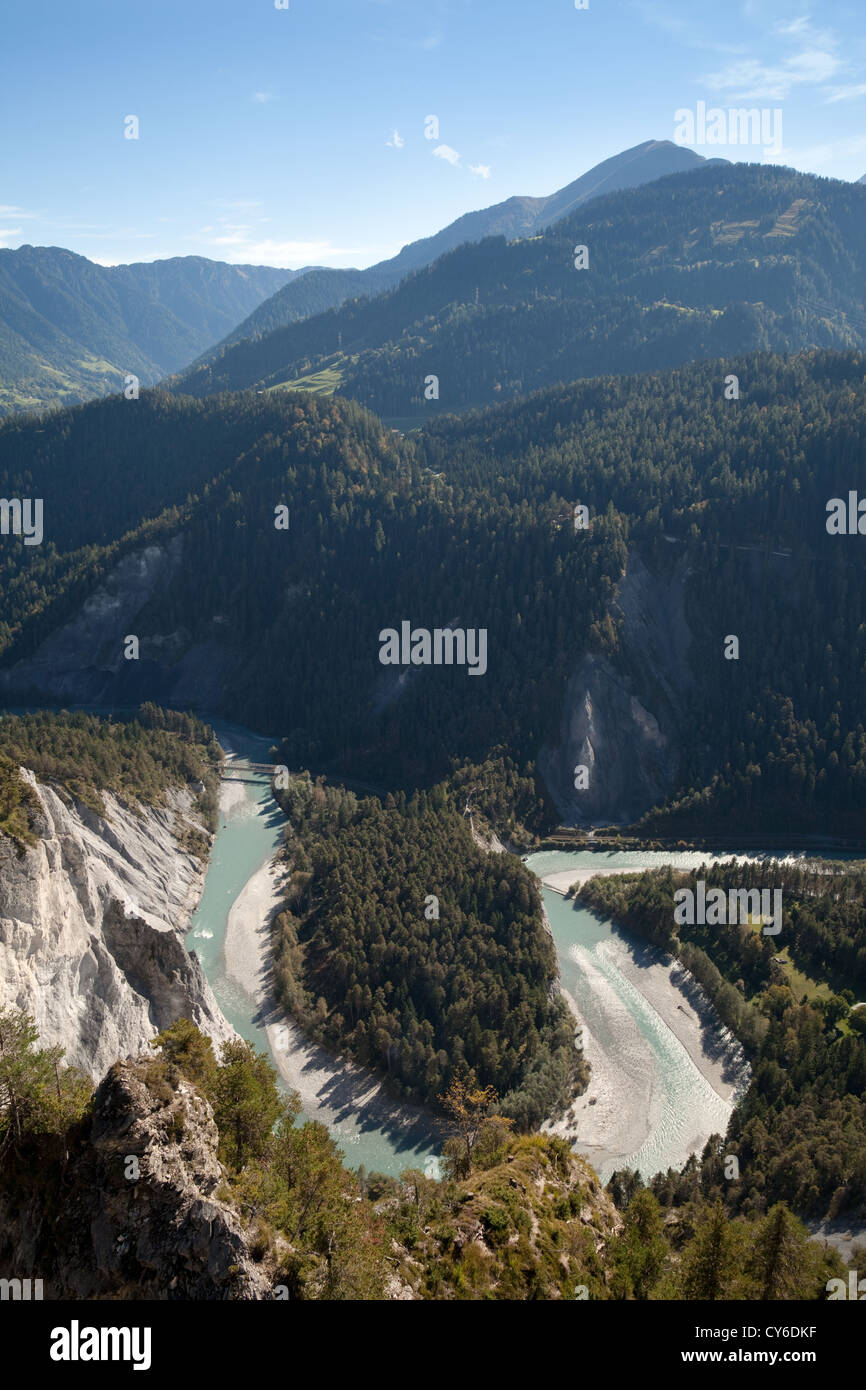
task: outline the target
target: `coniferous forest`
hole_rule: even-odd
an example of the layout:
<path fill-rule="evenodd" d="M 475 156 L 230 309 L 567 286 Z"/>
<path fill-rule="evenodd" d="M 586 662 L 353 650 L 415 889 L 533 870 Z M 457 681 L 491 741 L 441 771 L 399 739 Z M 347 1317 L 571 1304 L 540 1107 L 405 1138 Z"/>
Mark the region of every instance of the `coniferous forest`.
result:
<path fill-rule="evenodd" d="M 49 496 L 45 545 L 4 547 L 3 686 L 16 700 L 51 699 L 60 687 L 51 672 L 73 652 L 73 666 L 58 679 L 84 702 L 196 703 L 282 739 L 281 757 L 290 767 L 338 768 L 405 791 L 440 780 L 453 756 L 480 761 L 497 745 L 524 767 L 556 733 L 569 679 L 587 650 L 606 660 L 650 710 L 662 685 L 671 699 L 666 734 L 676 744 L 678 765 L 660 802 L 643 808 L 644 835 L 759 832 L 770 817 L 778 831 L 859 836 L 866 760 L 860 696 L 866 656 L 857 536 L 827 532 L 828 500 L 849 497 L 848 481 L 866 442 L 866 369 L 857 354 L 813 353 L 791 358 L 758 356 L 682 368 L 674 373 L 578 382 L 487 412 L 439 421 L 416 441 L 399 439 L 356 405 L 312 398 L 225 397 L 201 404 L 147 392 L 132 414 L 116 399 L 53 416 L 43 426 L 15 420 L 1 429 L 6 489 Z M 413 624 L 486 629 L 489 659 L 483 680 L 432 666 L 399 678 L 379 663 L 379 632 L 408 618 Z M 634 652 L 617 600 L 618 587 L 637 562 L 681 594 L 687 634 L 672 670 Z M 116 593 L 140 553 L 152 557 L 152 578 L 127 596 L 124 619 L 143 644 L 138 664 L 126 663 L 116 629 L 64 629 L 92 595 Z M 110 487 L 110 474 L 126 448 L 143 461 L 128 488 Z M 725 378 L 733 373 L 741 384 L 740 400 L 725 399 Z M 740 659 L 724 660 L 727 635 L 738 635 Z M 587 529 L 574 529 L 575 506 L 587 508 Z M 60 628 L 60 647 L 42 645 Z M 287 530 L 274 525 L 282 506 Z"/>
<path fill-rule="evenodd" d="M 473 842 L 471 826 L 456 804 L 459 789 L 447 783 L 419 793 L 364 799 L 308 779 L 295 782 L 278 796 L 288 819 L 285 856 L 289 875 L 285 908 L 275 923 L 275 967 L 283 1003 L 318 1039 L 383 1072 L 399 1091 L 437 1107 L 454 1078 L 467 1069 L 501 1096 L 500 1109 L 524 1130 L 534 1130 L 566 1104 L 587 1079 L 588 1070 L 576 1047 L 567 1008 L 554 989 L 557 970 L 553 943 L 544 925 L 536 881 L 513 856 L 492 854 Z"/>

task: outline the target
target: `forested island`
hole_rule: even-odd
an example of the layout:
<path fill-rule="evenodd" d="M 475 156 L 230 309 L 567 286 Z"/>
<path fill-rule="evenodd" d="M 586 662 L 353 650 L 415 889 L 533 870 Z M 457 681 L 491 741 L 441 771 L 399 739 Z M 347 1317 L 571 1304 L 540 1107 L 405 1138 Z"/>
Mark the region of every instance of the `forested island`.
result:
<path fill-rule="evenodd" d="M 454 780 L 417 793 L 360 798 L 351 791 L 303 776 L 276 793 L 287 818 L 284 858 L 288 874 L 285 908 L 276 919 L 274 934 L 275 966 L 282 1004 L 319 1040 L 384 1073 L 396 1091 L 441 1109 L 443 1094 L 457 1077 L 470 1074 L 502 1096 L 498 1109 L 528 1132 L 562 1109 L 585 1084 L 590 1072 L 574 1041 L 574 1025 L 557 991 L 558 968 L 536 881 L 516 857 L 479 847 L 463 805 L 472 770 L 463 768 Z M 508 768 L 495 764 L 486 801 L 491 807 L 508 782 Z"/>

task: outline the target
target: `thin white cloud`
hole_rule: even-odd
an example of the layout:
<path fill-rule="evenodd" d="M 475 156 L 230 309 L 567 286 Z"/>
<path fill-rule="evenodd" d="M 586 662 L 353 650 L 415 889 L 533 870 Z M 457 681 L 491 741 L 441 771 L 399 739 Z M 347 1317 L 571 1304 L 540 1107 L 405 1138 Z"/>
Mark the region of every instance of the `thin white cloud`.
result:
<path fill-rule="evenodd" d="M 712 91 L 726 93 L 731 100 L 744 101 L 781 101 L 786 99 L 796 85 L 826 83 L 839 71 L 840 63 L 833 53 L 809 49 L 777 65 L 767 65 L 756 59 L 748 59 L 735 62 L 717 72 L 706 74 L 700 81 Z"/>
<path fill-rule="evenodd" d="M 835 171 L 844 160 L 850 162 L 856 160 L 866 164 L 866 134 L 850 136 L 809 147 L 799 147 L 788 152 L 795 167 L 811 172 L 839 177 Z"/>
<path fill-rule="evenodd" d="M 441 144 L 432 151 L 434 157 L 444 160 L 453 166 L 459 166 L 461 157 L 459 153 L 451 147 L 445 144 Z"/>
<path fill-rule="evenodd" d="M 775 32 L 782 35 L 789 36 L 798 36 L 809 30 L 810 26 L 810 21 L 808 16 L 804 15 L 798 17 L 791 21 L 787 21 L 779 22 L 775 27 Z"/>
<path fill-rule="evenodd" d="M 750 100 L 783 101 L 797 86 L 826 84 L 846 70 L 847 64 L 840 55 L 840 40 L 833 31 L 813 24 L 810 14 L 803 14 L 792 19 L 777 22 L 768 29 L 764 25 L 763 41 L 772 44 L 772 61 L 752 56 L 734 60 L 721 69 L 705 76 L 702 80 L 712 90 L 727 93 L 731 100 Z M 754 19 L 761 26 L 761 15 L 755 14 Z"/>
<path fill-rule="evenodd" d="M 835 49 L 838 45 L 838 41 L 833 31 L 816 27 L 809 16 L 801 16 L 791 22 L 780 22 L 774 26 L 772 33 L 779 36 L 804 40 L 814 47 L 818 47 L 822 49 Z"/>
<path fill-rule="evenodd" d="M 825 82 L 837 72 L 841 65 L 838 58 L 825 49 L 810 49 L 796 55 L 788 61 L 785 67 L 793 82 L 820 83 Z"/>
<path fill-rule="evenodd" d="M 251 97 L 251 101 L 256 104 L 265 104 L 276 99 L 273 93 L 268 91 L 255 91 Z"/>
<path fill-rule="evenodd" d="M 697 26 L 691 19 L 686 20 L 681 17 L 668 14 L 659 8 L 658 0 L 632 0 L 631 8 L 635 10 L 645 22 L 674 38 L 684 47 L 698 49 L 727 54 L 745 53 L 749 50 L 745 45 L 722 41 L 715 37 L 707 37 L 699 32 Z"/>
<path fill-rule="evenodd" d="M 481 164 L 469 166 L 471 173 L 485 180 L 489 179 L 491 174 L 491 167 Z"/>
<path fill-rule="evenodd" d="M 834 88 L 826 98 L 827 104 L 832 104 L 844 101 L 853 100 L 866 95 L 866 84 L 856 84 L 852 85 Z"/>
<path fill-rule="evenodd" d="M 0 239 L 4 240 L 23 235 L 23 229 L 20 227 L 14 227 L 12 228 L 0 228 Z"/>
<path fill-rule="evenodd" d="M 347 257 L 357 258 L 368 264 L 379 258 L 383 248 L 362 246 L 344 247 L 332 243 L 326 239 L 292 240 L 279 240 L 263 236 L 258 226 L 222 223 L 216 226 L 206 226 L 187 236 L 185 240 L 194 242 L 196 253 L 210 254 L 233 263 L 262 264 L 283 268 L 299 268 L 303 265 L 344 263 Z M 394 254 L 390 248 L 384 248 L 386 254 Z"/>
<path fill-rule="evenodd" d="M 400 135 L 398 131 L 394 129 L 392 134 L 392 138 L 387 141 L 386 144 L 388 148 L 402 149 L 405 144 L 405 140 Z"/>

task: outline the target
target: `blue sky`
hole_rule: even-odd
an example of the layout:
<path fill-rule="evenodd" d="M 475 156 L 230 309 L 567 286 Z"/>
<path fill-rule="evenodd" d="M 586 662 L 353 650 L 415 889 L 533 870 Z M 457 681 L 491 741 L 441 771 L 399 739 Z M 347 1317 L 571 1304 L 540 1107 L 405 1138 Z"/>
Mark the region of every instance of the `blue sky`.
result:
<path fill-rule="evenodd" d="M 751 106 L 783 111 L 782 153 L 738 146 L 697 147 L 702 154 L 787 163 L 811 172 L 852 180 L 866 173 L 866 4 L 824 0 L 818 5 L 753 0 L 727 6 L 716 0 L 595 0 L 579 11 L 572 0 L 290 0 L 287 11 L 260 0 L 0 0 L 0 246 L 60 244 L 105 264 L 195 253 L 229 261 L 287 266 L 372 264 L 467 212 L 518 194 L 548 194 L 612 154 L 648 139 L 672 139 L 678 110 Z M 141 124 L 137 141 L 124 139 L 124 120 L 134 114 Z M 439 139 L 425 139 L 425 119 L 438 116 Z"/>

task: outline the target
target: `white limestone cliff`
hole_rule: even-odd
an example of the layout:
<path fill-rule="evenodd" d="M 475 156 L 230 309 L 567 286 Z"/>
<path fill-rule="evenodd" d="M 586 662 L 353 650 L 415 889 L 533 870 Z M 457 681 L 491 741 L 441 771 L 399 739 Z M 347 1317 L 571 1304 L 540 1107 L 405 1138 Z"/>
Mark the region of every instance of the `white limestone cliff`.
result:
<path fill-rule="evenodd" d="M 181 847 L 176 835 L 204 829 L 193 812 L 191 791 L 172 791 L 165 807 L 132 808 L 106 793 L 104 817 L 49 786 L 38 784 L 32 772 L 21 769 L 40 804 L 35 816 L 36 845 L 26 848 L 0 834 L 0 1005 L 20 1007 L 35 1017 L 42 1045 L 62 1044 L 66 1061 L 96 1078 L 121 1057 L 146 1051 L 150 1038 L 181 1016 L 188 1017 L 218 1044 L 234 1035 L 218 1006 L 197 957 L 186 950 L 184 934 L 203 887 L 206 864 Z"/>

